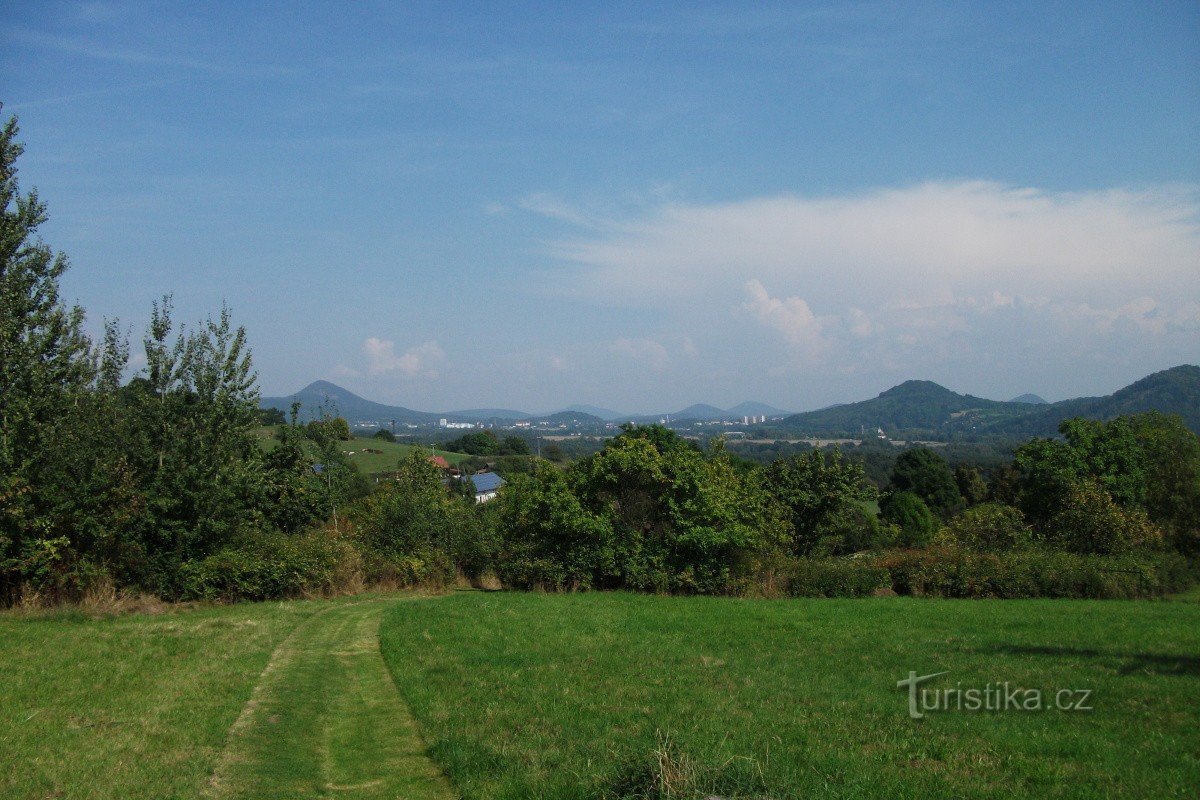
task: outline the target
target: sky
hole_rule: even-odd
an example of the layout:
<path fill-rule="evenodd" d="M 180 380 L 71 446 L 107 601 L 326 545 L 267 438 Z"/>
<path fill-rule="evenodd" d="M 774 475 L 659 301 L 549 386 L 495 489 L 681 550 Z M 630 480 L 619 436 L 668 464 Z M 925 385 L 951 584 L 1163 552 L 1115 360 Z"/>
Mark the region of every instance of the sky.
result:
<path fill-rule="evenodd" d="M 63 296 L 86 307 L 92 331 L 116 316 L 139 342 L 154 300 L 171 292 L 177 320 L 191 325 L 226 305 L 248 332 L 263 395 L 289 394 L 321 378 L 369 398 L 423 410 L 499 407 L 544 412 L 583 402 L 631 413 L 663 412 L 701 401 L 726 408 L 749 398 L 796 411 L 867 398 L 907 379 L 924 379 L 995 400 L 1033 391 L 1050 400 L 1109 393 L 1151 372 L 1200 360 L 1200 2 L 1157 2 L 658 4 L 233 3 L 10 3 L 0 8 L 0 102 L 22 125 L 21 186 L 36 187 L 52 216 L 40 234 L 71 259 Z"/>

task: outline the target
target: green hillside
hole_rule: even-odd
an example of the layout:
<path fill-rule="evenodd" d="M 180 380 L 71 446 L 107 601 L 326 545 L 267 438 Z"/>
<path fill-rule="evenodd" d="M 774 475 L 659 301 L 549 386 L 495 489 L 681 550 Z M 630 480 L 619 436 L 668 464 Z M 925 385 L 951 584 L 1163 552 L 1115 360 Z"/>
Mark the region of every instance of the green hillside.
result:
<path fill-rule="evenodd" d="M 854 437 L 881 427 L 891 437 L 944 438 L 957 434 L 987 434 L 1009 437 L 1045 436 L 1054 435 L 1061 420 L 1077 416 L 1102 420 L 1122 415 L 1154 410 L 1182 416 L 1191 430 L 1200 432 L 1200 366 L 1182 365 L 1150 375 L 1108 396 L 1072 399 L 1051 404 L 995 401 L 955 392 L 930 381 L 911 380 L 889 389 L 873 399 L 790 416 L 779 425 L 784 430 L 804 435 Z"/>
<path fill-rule="evenodd" d="M 356 438 L 342 443 L 342 449 L 348 456 L 351 463 L 364 474 L 372 474 L 394 470 L 401 459 L 414 449 L 419 449 L 431 455 L 443 456 L 450 464 L 457 464 L 471 457 L 464 454 L 415 445 L 394 443 L 372 438 Z M 278 444 L 273 427 L 261 427 L 256 430 L 255 434 L 260 446 L 265 450 L 274 449 Z"/>

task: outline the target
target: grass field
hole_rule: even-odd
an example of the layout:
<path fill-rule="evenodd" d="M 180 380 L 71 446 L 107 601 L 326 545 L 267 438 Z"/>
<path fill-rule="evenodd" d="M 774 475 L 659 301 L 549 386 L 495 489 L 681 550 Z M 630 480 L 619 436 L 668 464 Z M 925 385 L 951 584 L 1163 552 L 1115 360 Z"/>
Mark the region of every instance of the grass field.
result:
<path fill-rule="evenodd" d="M 927 601 L 907 599 L 772 601 L 603 595 L 474 594 L 394 609 L 384 619 L 383 652 L 439 761 L 466 798 L 577 798 L 658 796 L 648 790 L 670 782 L 681 796 L 798 797 L 1196 797 L 1200 778 L 1200 606 L 1189 602 Z M 929 712 L 921 721 L 908 718 L 906 693 L 895 685 L 912 670 L 921 675 L 950 671 L 926 686 L 967 688 L 1008 681 L 1014 687 L 1090 690 L 1091 711 Z"/>
<path fill-rule="evenodd" d="M 0 712 L 0 798 L 91 798 L 121 800 L 177 798 L 324 798 L 444 800 L 455 795 L 426 754 L 419 733 L 380 658 L 377 627 L 383 609 L 412 599 L 355 598 L 351 600 L 248 604 L 160 615 L 93 620 L 75 616 L 30 619 L 0 615 L 0 674 L 3 678 Z"/>
<path fill-rule="evenodd" d="M 0 798 L 433 798 L 800 797 L 1195 797 L 1200 772 L 1200 596 L 1164 602 L 860 600 L 766 601 L 597 594 L 575 595 L 460 592 L 441 597 L 390 596 L 240 605 L 96 619 L 72 613 L 35 617 L 0 613 Z M 908 718 L 906 694 L 895 685 L 910 672 L 951 671 L 930 686 L 976 686 L 1006 680 L 1023 687 L 1091 689 L 1092 711 L 928 712 L 921 721 Z M 676 793 L 652 794 L 665 781 Z"/>
<path fill-rule="evenodd" d="M 396 470 L 399 460 L 415 449 L 419 449 L 428 454 L 442 456 L 451 464 L 458 464 L 468 459 L 468 455 L 413 445 L 394 443 L 372 438 L 355 438 L 342 444 L 342 451 L 348 454 L 350 462 L 360 471 L 366 474 L 371 474 Z M 263 450 L 270 450 L 277 446 L 274 427 L 261 427 L 255 430 L 255 436 Z M 378 453 L 366 452 L 367 448 L 379 451 Z"/>

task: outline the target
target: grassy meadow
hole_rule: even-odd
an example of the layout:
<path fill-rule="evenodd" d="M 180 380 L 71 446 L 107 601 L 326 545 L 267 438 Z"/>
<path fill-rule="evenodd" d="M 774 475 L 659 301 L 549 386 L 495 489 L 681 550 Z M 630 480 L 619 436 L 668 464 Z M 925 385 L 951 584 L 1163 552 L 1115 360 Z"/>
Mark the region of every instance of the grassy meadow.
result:
<path fill-rule="evenodd" d="M 557 595 L 462 591 L 438 597 L 380 596 L 219 606 L 95 618 L 76 612 L 0 613 L 0 796 L 7 798 L 499 798 L 1094 797 L 1194 797 L 1200 772 L 1200 595 L 1163 602 L 863 600 L 752 600 L 600 594 Z M 927 685 L 944 688 L 1006 681 L 1022 687 L 1090 689 L 1091 711 L 928 712 L 920 721 L 907 717 L 907 695 L 895 685 L 909 673 L 950 672 Z"/>
<path fill-rule="evenodd" d="M 383 652 L 435 755 L 465 798 L 707 797 L 1194 797 L 1200 778 L 1200 604 L 1183 602 L 847 600 L 776 601 L 607 595 L 472 594 L 392 609 L 383 620 Z M 921 675 L 949 670 L 931 687 L 982 687 L 989 682 L 1047 689 L 1090 689 L 1091 711 L 930 712 L 920 721 L 907 717 L 907 695 L 895 685 L 912 670 Z"/>
<path fill-rule="evenodd" d="M 342 442 L 342 449 L 348 456 L 350 462 L 361 472 L 367 475 L 395 470 L 400 459 L 409 454 L 413 449 L 419 449 L 431 455 L 443 456 L 449 464 L 458 464 L 470 457 L 464 454 L 426 447 L 390 442 L 380 439 L 355 437 L 349 441 Z M 254 435 L 263 449 L 269 451 L 278 445 L 275 435 L 276 430 L 275 426 L 263 426 L 256 429 Z M 379 452 L 367 452 L 368 449 Z"/>

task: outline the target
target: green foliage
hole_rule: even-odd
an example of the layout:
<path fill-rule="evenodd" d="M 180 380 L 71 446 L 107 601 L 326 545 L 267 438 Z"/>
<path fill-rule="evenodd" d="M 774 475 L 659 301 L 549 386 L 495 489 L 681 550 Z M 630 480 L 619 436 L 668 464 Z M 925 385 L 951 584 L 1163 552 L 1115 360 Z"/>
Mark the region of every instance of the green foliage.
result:
<path fill-rule="evenodd" d="M 789 561 L 781 570 L 777 578 L 783 591 L 791 597 L 865 597 L 891 588 L 891 580 L 887 569 L 869 558 L 835 559 L 796 558 Z"/>
<path fill-rule="evenodd" d="M 962 506 L 963 500 L 953 474 L 944 458 L 929 448 L 917 447 L 905 451 L 898 457 L 894 466 L 889 487 L 893 493 L 911 493 L 920 498 L 929 509 L 945 519 Z"/>
<path fill-rule="evenodd" d="M 498 454 L 500 449 L 500 442 L 494 433 L 488 429 L 483 431 L 472 432 L 450 441 L 444 445 L 445 449 L 452 452 L 458 452 L 478 456 L 489 456 Z"/>
<path fill-rule="evenodd" d="M 938 532 L 936 540 L 940 543 L 960 546 L 970 550 L 985 552 L 999 552 L 1021 549 L 1032 543 L 1033 530 L 1025 521 L 1019 509 L 998 503 L 983 503 L 966 510 Z"/>
<path fill-rule="evenodd" d="M 400 463 L 394 480 L 385 482 L 356 508 L 354 518 L 357 528 L 357 539 L 365 552 L 369 578 L 395 580 L 405 584 L 426 583 L 447 583 L 453 579 L 456 566 L 472 578 L 478 578 L 487 567 L 490 555 L 474 504 L 460 495 L 453 494 L 443 482 L 441 470 L 418 451 L 411 451 Z"/>
<path fill-rule="evenodd" d="M 97 375 L 89 341 L 82 329 L 83 309 L 66 305 L 59 296 L 59 280 L 68 267 L 66 256 L 55 253 L 37 237 L 37 230 L 48 220 L 46 209 L 34 191 L 22 196 L 18 182 L 16 163 L 23 151 L 14 117 L 0 128 L 0 548 L 0 596 L 12 597 L 22 579 L 20 554 L 39 547 L 37 542 L 64 536 L 67 528 L 53 512 L 59 495 L 70 487 L 53 484 L 52 473 L 77 403 Z"/>
<path fill-rule="evenodd" d="M 891 575 L 893 588 L 898 594 L 961 598 L 1031 598 L 1035 597 L 1119 599 L 1158 597 L 1181 590 L 1194 583 L 1195 577 L 1185 559 L 1176 554 L 1148 553 L 1120 557 L 1072 553 L 1036 548 L 1000 553 L 983 553 L 956 547 L 935 547 L 918 550 L 892 551 L 876 562 Z"/>
<path fill-rule="evenodd" d="M 964 503 L 968 506 L 974 506 L 984 502 L 988 494 L 988 486 L 980 474 L 980 470 L 976 467 L 961 464 L 954 469 L 954 480 Z"/>
<path fill-rule="evenodd" d="M 898 527 L 897 544 L 908 547 L 920 547 L 929 543 L 935 531 L 936 525 L 935 517 L 923 500 L 912 492 L 898 491 L 884 496 L 880 504 L 882 519 Z"/>
<path fill-rule="evenodd" d="M 1162 542 L 1162 534 L 1149 520 L 1144 511 L 1138 508 L 1123 508 L 1093 479 L 1083 479 L 1070 487 L 1058 511 L 1045 526 L 1045 539 L 1053 545 L 1065 550 L 1078 553 L 1123 554 L 1138 548 L 1159 546 Z"/>
<path fill-rule="evenodd" d="M 372 438 L 378 439 L 389 442 L 396 442 L 396 437 L 389 429 L 379 429 L 374 433 Z"/>
<path fill-rule="evenodd" d="M 227 601 L 276 599 L 328 592 L 341 586 L 348 573 L 357 570 L 357 555 L 349 543 L 324 531 L 313 531 L 302 535 L 260 534 L 249 537 L 243 542 L 229 546 L 203 558 L 184 563 L 179 570 L 180 593 L 183 598 Z"/>
<path fill-rule="evenodd" d="M 782 546 L 788 537 L 788 526 L 778 506 L 753 475 L 739 475 L 720 448 L 708 456 L 660 425 L 646 428 L 629 427 L 601 452 L 572 472 L 585 509 L 610 521 L 615 533 L 618 563 L 624 586 L 645 590 L 715 593 L 737 591 L 752 569 L 755 554 Z"/>
<path fill-rule="evenodd" d="M 1173 548 L 1192 558 L 1200 557 L 1200 436 L 1188 429 L 1181 417 L 1151 412 L 1131 418 L 1131 427 L 1142 451 L 1145 474 L 1145 508 L 1150 519 L 1165 530 Z"/>
<path fill-rule="evenodd" d="M 287 418 L 284 412 L 277 408 L 258 408 L 258 422 L 259 426 L 268 426 L 281 425 L 287 423 Z"/>
<path fill-rule="evenodd" d="M 553 467 L 539 466 L 532 474 L 515 476 L 504 488 L 499 510 L 499 525 L 502 544 L 496 564 L 497 575 L 504 584 L 515 588 L 572 589 L 609 588 L 620 584 L 615 537 L 611 521 L 585 510 L 562 472 Z"/>
<path fill-rule="evenodd" d="M 774 462 L 765 472 L 765 485 L 773 497 L 787 509 L 793 529 L 792 551 L 800 556 L 818 550 L 835 551 L 863 549 L 859 545 L 872 546 L 870 541 L 864 542 L 858 534 L 865 526 L 869 531 L 871 524 L 861 512 L 861 503 L 877 499 L 875 488 L 865 484 L 863 468 L 860 464 L 844 459 L 840 449 L 827 456 L 820 450 Z M 847 543 L 847 533 L 852 539 Z"/>
<path fill-rule="evenodd" d="M 308 421 L 306 428 L 306 434 L 309 439 L 319 444 L 328 441 L 350 441 L 353 437 L 347 420 L 343 417 L 330 415 L 324 408 L 320 410 L 318 418 Z"/>

